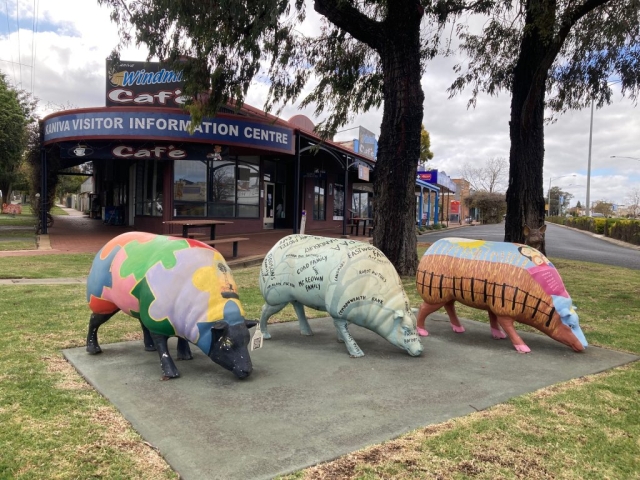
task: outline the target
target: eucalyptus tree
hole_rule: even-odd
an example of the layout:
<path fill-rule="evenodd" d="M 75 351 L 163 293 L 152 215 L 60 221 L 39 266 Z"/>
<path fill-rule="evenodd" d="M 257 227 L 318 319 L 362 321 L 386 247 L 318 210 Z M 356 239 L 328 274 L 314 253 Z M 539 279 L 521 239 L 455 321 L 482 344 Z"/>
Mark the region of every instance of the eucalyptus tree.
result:
<path fill-rule="evenodd" d="M 20 179 L 20 169 L 27 144 L 29 123 L 33 120 L 32 115 L 35 104 L 27 93 L 13 87 L 8 83 L 4 74 L 0 72 L 0 190 L 4 194 L 3 202 L 10 203 L 5 199 L 9 198 L 15 182 Z"/>
<path fill-rule="evenodd" d="M 431 143 L 430 136 L 429 132 L 425 129 L 424 125 L 421 125 L 420 142 L 420 154 L 419 159 L 420 163 L 425 163 L 429 160 L 433 159 L 434 154 L 431 150 Z"/>
<path fill-rule="evenodd" d="M 509 176 L 505 241 L 524 242 L 523 224 L 539 228 L 544 222 L 545 201 L 543 180 L 545 108 L 553 115 L 570 109 L 583 108 L 594 102 L 599 107 L 612 101 L 611 78 L 619 80 L 622 93 L 636 102 L 640 83 L 640 0 L 442 0 L 441 5 L 458 15 L 467 8 L 488 16 L 479 34 L 467 26 L 459 26 L 462 51 L 466 53 L 469 61 L 457 66 L 458 76 L 450 89 L 452 95 L 460 92 L 467 86 L 473 87 L 470 105 L 474 105 L 479 91 L 493 95 L 504 89 L 511 93 Z"/>
<path fill-rule="evenodd" d="M 270 86 L 264 109 L 278 111 L 288 102 L 299 102 L 300 106 L 314 105 L 317 116 L 325 112 L 326 118 L 316 129 L 328 138 L 356 114 L 383 106 L 383 113 L 374 182 L 374 193 L 376 200 L 374 242 L 389 258 L 401 274 L 413 274 L 417 268 L 414 189 L 416 169 L 421 150 L 421 130 L 424 96 L 420 81 L 425 62 L 434 54 L 436 48 L 424 26 L 430 22 L 437 27 L 437 21 L 426 17 L 424 8 L 415 0 L 315 0 L 312 7 L 320 14 L 321 24 L 316 35 L 314 26 L 303 26 L 309 2 L 302 0 L 220 0 L 213 2 L 194 0 L 97 0 L 111 7 L 111 19 L 119 24 L 122 42 L 114 52 L 115 59 L 121 46 L 132 42 L 148 46 L 149 56 L 172 61 L 183 59 L 182 68 L 186 79 L 185 94 L 194 99 L 187 107 L 194 117 L 213 114 L 223 104 L 241 105 L 253 80 L 257 78 Z M 302 91 L 310 80 L 311 90 Z"/>

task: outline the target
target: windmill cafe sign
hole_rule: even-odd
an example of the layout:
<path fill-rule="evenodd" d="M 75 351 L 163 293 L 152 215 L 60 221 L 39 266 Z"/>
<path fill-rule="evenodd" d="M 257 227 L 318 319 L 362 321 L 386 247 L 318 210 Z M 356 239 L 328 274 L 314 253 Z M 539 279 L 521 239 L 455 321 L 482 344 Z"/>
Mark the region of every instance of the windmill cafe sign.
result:
<path fill-rule="evenodd" d="M 120 61 L 116 63 L 108 59 L 106 66 L 107 75 L 106 82 L 106 107 L 121 106 L 134 106 L 176 108 L 180 107 L 188 100 L 183 95 L 183 72 L 179 70 L 174 70 L 167 66 L 157 62 Z"/>

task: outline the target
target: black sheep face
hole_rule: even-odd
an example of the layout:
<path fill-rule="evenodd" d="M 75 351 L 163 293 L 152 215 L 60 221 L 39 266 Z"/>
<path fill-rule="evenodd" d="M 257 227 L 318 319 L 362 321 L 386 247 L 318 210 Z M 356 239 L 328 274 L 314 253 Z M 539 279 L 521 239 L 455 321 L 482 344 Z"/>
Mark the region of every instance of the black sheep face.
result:
<path fill-rule="evenodd" d="M 230 325 L 225 321 L 216 322 L 212 328 L 212 343 L 209 357 L 216 363 L 224 368 L 233 372 L 238 378 L 242 379 L 248 377 L 252 371 L 252 363 L 249 354 L 248 345 L 251 337 L 249 329 L 257 324 L 257 322 L 248 320 Z"/>

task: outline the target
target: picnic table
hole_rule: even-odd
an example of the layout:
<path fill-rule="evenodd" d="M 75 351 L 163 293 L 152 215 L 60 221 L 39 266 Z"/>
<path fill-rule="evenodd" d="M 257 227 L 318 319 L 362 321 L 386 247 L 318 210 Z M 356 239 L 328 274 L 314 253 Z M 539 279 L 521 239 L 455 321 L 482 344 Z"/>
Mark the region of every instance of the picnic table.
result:
<path fill-rule="evenodd" d="M 164 221 L 163 223 L 167 225 L 175 225 L 182 226 L 182 236 L 188 239 L 189 235 L 189 229 L 196 227 L 210 227 L 210 240 L 215 240 L 215 230 L 217 225 L 231 224 L 232 222 L 219 220 L 207 219 L 186 219 L 184 220 L 174 220 Z"/>

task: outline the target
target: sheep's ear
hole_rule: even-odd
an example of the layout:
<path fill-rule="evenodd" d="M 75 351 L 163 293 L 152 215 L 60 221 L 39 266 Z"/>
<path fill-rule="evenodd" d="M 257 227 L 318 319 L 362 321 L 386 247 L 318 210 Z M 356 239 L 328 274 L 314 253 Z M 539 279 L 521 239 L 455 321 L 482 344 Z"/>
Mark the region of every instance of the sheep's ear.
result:
<path fill-rule="evenodd" d="M 394 317 L 395 318 L 403 318 L 404 316 L 404 312 L 401 310 L 395 310 Z"/>
<path fill-rule="evenodd" d="M 523 230 L 523 232 L 525 236 L 529 236 L 530 234 L 530 228 L 525 223 Z"/>
<path fill-rule="evenodd" d="M 540 233 L 544 233 L 546 230 L 546 226 L 548 225 L 544 224 L 539 230 Z"/>

